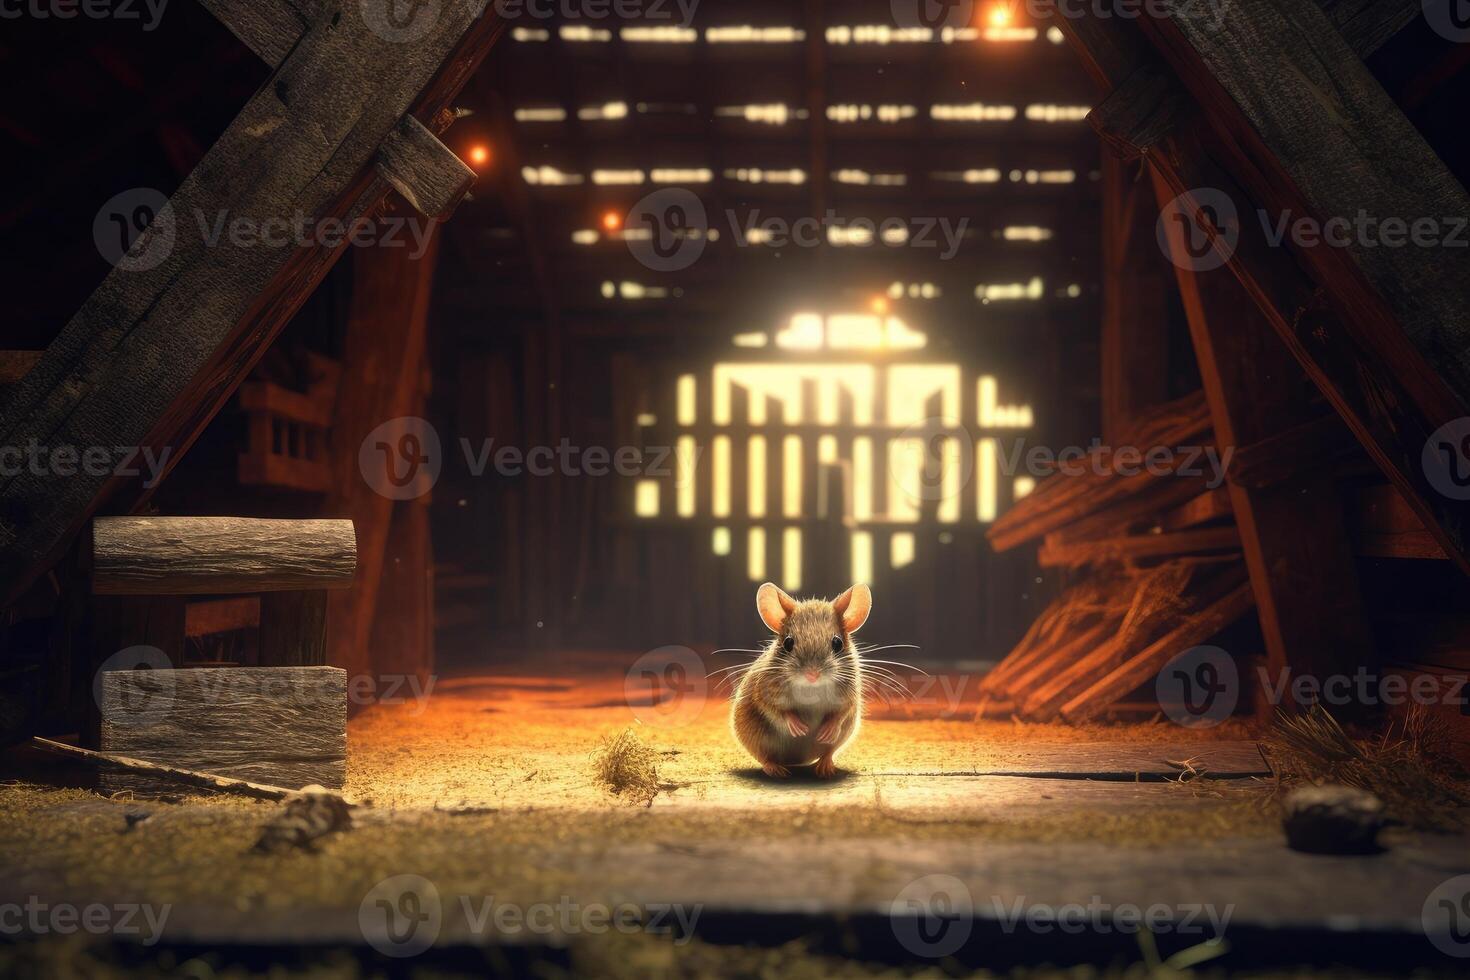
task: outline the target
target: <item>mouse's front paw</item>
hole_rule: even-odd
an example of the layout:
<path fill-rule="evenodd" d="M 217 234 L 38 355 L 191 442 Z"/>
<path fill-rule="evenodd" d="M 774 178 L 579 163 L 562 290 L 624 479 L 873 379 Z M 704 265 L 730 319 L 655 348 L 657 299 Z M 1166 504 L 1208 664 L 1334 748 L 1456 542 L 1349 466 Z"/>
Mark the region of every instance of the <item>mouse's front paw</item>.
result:
<path fill-rule="evenodd" d="M 819 729 L 816 735 L 817 742 L 821 744 L 834 744 L 837 740 L 840 727 L 839 718 L 833 717 L 826 720 Z"/>
<path fill-rule="evenodd" d="M 808 734 L 809 730 L 809 726 L 804 722 L 800 718 L 795 712 L 787 712 L 785 716 L 788 731 L 791 737 L 795 738 L 799 738 Z"/>

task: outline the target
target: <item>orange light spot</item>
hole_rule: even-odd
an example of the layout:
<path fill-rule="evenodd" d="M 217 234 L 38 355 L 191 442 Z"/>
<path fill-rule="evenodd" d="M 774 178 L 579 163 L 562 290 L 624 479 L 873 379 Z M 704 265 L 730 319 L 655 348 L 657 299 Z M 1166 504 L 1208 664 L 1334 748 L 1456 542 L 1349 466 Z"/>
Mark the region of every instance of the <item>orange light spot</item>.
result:
<path fill-rule="evenodd" d="M 880 316 L 885 315 L 890 311 L 890 305 L 888 299 L 883 296 L 875 296 L 872 300 L 870 305 L 873 313 Z"/>
<path fill-rule="evenodd" d="M 490 152 L 489 148 L 483 145 L 476 145 L 471 148 L 469 152 L 469 159 L 471 163 L 476 166 L 482 166 L 488 163 L 490 159 Z"/>
<path fill-rule="evenodd" d="M 1002 4 L 999 4 L 992 8 L 989 14 L 989 21 L 992 27 L 1002 28 L 1010 25 L 1012 18 L 1012 12 L 1008 7 Z"/>
<path fill-rule="evenodd" d="M 609 211 L 602 216 L 602 224 L 605 230 L 610 232 L 618 230 L 622 224 L 622 218 L 617 212 Z"/>

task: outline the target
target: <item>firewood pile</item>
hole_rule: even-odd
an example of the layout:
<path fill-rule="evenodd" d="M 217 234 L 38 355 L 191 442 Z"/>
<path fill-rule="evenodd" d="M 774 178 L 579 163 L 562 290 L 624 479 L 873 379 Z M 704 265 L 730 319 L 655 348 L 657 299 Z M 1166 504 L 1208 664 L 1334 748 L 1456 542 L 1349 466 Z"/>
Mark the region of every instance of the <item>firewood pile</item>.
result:
<path fill-rule="evenodd" d="M 1207 640 L 1252 609 L 1253 599 L 1225 486 L 1210 487 L 1211 471 L 1190 462 L 1193 447 L 1210 446 L 1213 434 L 1202 391 L 1163 406 L 1141 419 L 1117 446 L 1094 449 L 1082 465 L 1052 474 L 994 525 L 988 537 L 1000 552 L 1038 541 L 1041 564 L 1065 569 L 1070 585 L 1038 618 L 1019 644 L 981 681 L 982 714 L 1037 721 L 1093 719 L 1151 681 L 1174 656 Z M 1156 454 L 1150 466 L 1138 467 L 1132 460 L 1156 447 L 1174 451 Z"/>

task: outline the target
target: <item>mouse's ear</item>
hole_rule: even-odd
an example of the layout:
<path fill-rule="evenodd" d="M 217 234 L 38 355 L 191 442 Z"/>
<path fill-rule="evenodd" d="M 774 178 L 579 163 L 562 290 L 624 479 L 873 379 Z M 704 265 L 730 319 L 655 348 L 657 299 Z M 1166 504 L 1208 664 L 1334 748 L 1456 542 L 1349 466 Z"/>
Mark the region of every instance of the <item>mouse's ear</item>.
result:
<path fill-rule="evenodd" d="M 757 594 L 757 608 L 761 619 L 774 632 L 780 632 L 788 615 L 796 608 L 796 601 L 776 585 L 768 582 L 760 587 Z"/>
<path fill-rule="evenodd" d="M 844 630 L 849 634 L 854 633 L 865 623 L 871 611 L 872 597 L 870 588 L 864 584 L 858 584 L 853 586 L 833 601 L 833 607 L 842 621 Z"/>

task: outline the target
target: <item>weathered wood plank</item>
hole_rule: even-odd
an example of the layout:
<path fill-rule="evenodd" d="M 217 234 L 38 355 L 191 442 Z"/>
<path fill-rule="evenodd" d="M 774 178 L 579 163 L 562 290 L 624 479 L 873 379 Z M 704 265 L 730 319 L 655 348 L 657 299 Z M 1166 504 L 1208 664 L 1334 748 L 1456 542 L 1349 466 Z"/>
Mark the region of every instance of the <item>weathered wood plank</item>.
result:
<path fill-rule="evenodd" d="M 1441 423 L 1464 415 L 1470 400 L 1470 267 L 1461 250 L 1448 246 L 1449 223 L 1470 217 L 1470 197 L 1315 4 L 1278 0 L 1237 0 L 1227 18 L 1207 18 L 1195 8 L 1166 19 L 1144 18 L 1143 27 L 1235 150 L 1251 199 L 1265 206 L 1269 220 L 1310 218 L 1343 222 L 1348 231 L 1334 242 L 1332 234 L 1285 244 L 1325 287 L 1326 302 L 1356 327 L 1356 339 L 1400 378 L 1415 380 L 1415 402 Z M 1434 222 L 1427 246 L 1409 237 L 1408 227 L 1422 221 Z M 1389 221 L 1405 226 L 1396 246 L 1390 240 Z M 1359 215 L 1376 224 L 1364 228 Z"/>
<path fill-rule="evenodd" d="M 1335 480 L 1330 471 L 1297 457 L 1295 472 L 1275 486 L 1255 489 L 1228 483 L 1232 509 L 1255 595 L 1256 606 L 1272 673 L 1291 672 L 1319 677 L 1351 672 L 1370 663 L 1374 655 Z M 1166 221 L 1166 232 L 1217 438 L 1223 446 L 1257 443 L 1294 424 L 1310 424 L 1317 419 L 1302 372 L 1260 313 L 1251 307 L 1238 282 L 1225 270 L 1193 271 L 1184 239 L 1185 229 Z M 1155 177 L 1160 207 L 1165 209 L 1173 196 L 1165 180 Z"/>
<path fill-rule="evenodd" d="M 171 466 L 185 451 L 349 243 L 326 235 L 327 219 L 354 221 L 372 212 L 390 187 L 371 167 L 384 138 L 408 112 L 434 122 L 488 50 L 504 21 L 484 14 L 484 0 L 445 3 L 423 36 L 409 41 L 379 36 L 356 3 L 313 24 L 173 197 L 168 213 L 135 243 L 128 259 L 110 274 L 8 400 L 0 420 L 0 445 L 88 446 L 169 448 Z M 69 538 L 103 502 L 129 510 L 150 490 L 134 478 L 110 472 L 98 475 L 19 474 L 0 482 L 0 603 L 15 594 L 59 556 Z M 224 214 L 260 223 L 305 220 L 324 232 L 305 247 L 272 248 L 232 235 L 210 243 L 196 219 Z"/>
<path fill-rule="evenodd" d="M 1078 723 L 1094 718 L 1114 702 L 1147 683 L 1175 656 L 1192 646 L 1202 643 L 1247 613 L 1254 603 L 1250 583 L 1245 583 L 1234 589 L 1202 611 L 1189 617 L 1180 626 L 1116 667 L 1062 706 L 1061 714 L 1068 721 Z"/>
<path fill-rule="evenodd" d="M 345 782 L 346 738 L 346 673 L 336 667 L 289 667 L 111 671 L 101 676 L 102 751 L 213 774 L 291 788 L 314 784 L 339 789 Z M 153 784 L 128 772 L 104 777 L 110 790 Z"/>
<path fill-rule="evenodd" d="M 446 220 L 469 193 L 477 175 L 418 120 L 407 115 L 384 141 L 380 148 L 377 166 L 379 173 L 423 216 L 437 220 Z"/>
<path fill-rule="evenodd" d="M 1235 526 L 1153 534 L 1132 535 L 1088 541 L 1063 543 L 1048 539 L 1039 550 L 1038 561 L 1044 567 L 1072 567 L 1103 562 L 1165 557 L 1180 555 L 1239 550 L 1242 542 Z"/>
<path fill-rule="evenodd" d="M 93 531 L 93 593 L 100 595 L 203 595 L 350 588 L 357 566 L 356 536 L 351 521 L 283 521 L 234 518 L 140 518 L 98 518 Z"/>
<path fill-rule="evenodd" d="M 1236 116 L 1238 125 L 1217 137 L 1197 106 L 1182 114 L 1174 132 L 1149 154 L 1149 159 L 1187 209 L 1198 210 L 1200 188 L 1222 192 L 1241 212 L 1238 243 L 1212 236 L 1219 259 L 1231 269 L 1294 356 L 1386 476 L 1398 487 L 1438 542 L 1463 570 L 1470 572 L 1470 517 L 1464 504 L 1441 496 L 1427 479 L 1421 461 L 1421 449 L 1437 427 L 1466 414 L 1461 401 L 1389 318 L 1373 313 L 1382 306 L 1364 302 L 1350 290 L 1322 289 L 1272 248 L 1261 225 L 1248 213 L 1256 200 L 1269 204 L 1273 213 L 1312 214 L 1312 209 L 1279 200 L 1292 182 L 1280 174 L 1264 174 L 1242 145 L 1256 146 L 1248 125 L 1239 126 L 1237 107 L 1216 92 L 1217 113 Z M 1136 72 L 1161 69 L 1152 53 L 1115 20 L 1084 13 L 1081 17 L 1058 19 L 1058 25 L 1107 91 L 1122 84 Z M 1329 125 L 1339 114 L 1318 108 L 1316 125 Z M 1377 107 L 1378 115 L 1399 115 L 1391 104 Z M 1360 147 L 1395 145 L 1392 139 L 1360 143 Z M 1261 88 L 1272 89 L 1275 75 L 1259 79 Z M 1326 92 L 1336 88 L 1335 80 L 1322 80 Z M 1250 181 L 1244 189 L 1231 172 Z M 1430 281 L 1426 289 L 1445 288 Z"/>

